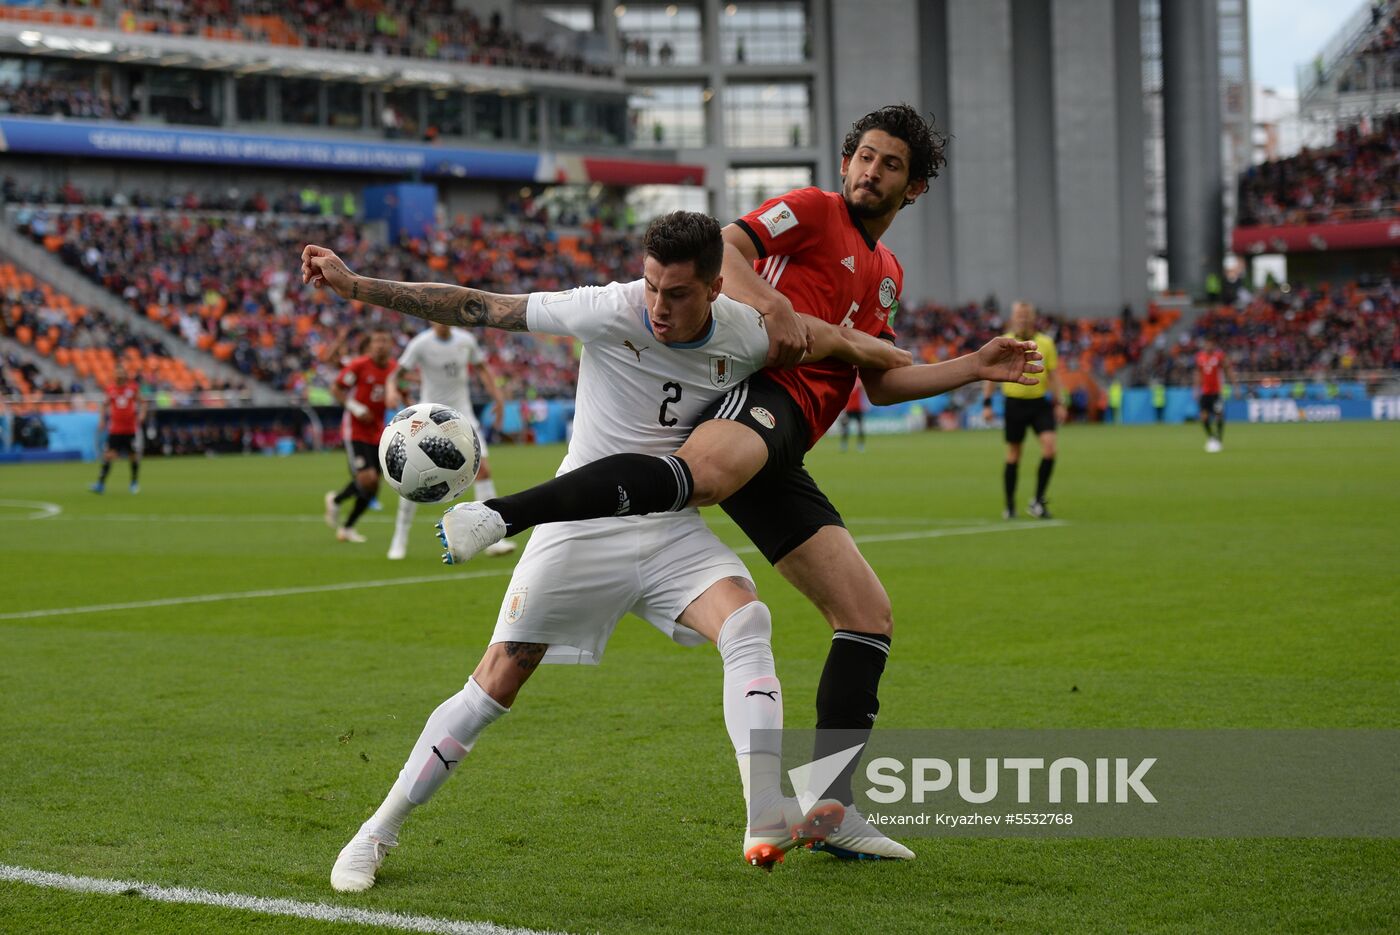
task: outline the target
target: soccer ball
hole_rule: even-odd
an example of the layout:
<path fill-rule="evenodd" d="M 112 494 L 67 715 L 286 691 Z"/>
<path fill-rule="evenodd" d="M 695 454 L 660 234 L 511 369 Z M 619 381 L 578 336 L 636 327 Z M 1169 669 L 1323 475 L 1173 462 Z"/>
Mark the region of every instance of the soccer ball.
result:
<path fill-rule="evenodd" d="M 449 501 L 459 496 L 475 481 L 481 463 L 481 443 L 472 420 L 451 407 L 430 403 L 420 403 L 399 411 L 385 429 L 380 440 L 379 453 L 382 471 L 392 488 L 406 499 L 420 503 L 433 503 Z"/>

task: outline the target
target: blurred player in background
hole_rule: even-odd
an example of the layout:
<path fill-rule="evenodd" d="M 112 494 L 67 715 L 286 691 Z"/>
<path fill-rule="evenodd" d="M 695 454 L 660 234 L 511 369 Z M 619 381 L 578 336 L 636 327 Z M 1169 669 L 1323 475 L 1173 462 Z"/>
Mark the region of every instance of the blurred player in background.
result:
<path fill-rule="evenodd" d="M 385 422 L 387 385 L 396 366 L 392 356 L 393 340 L 387 328 L 377 326 L 371 330 L 366 354 L 353 359 L 342 368 L 332 387 L 333 395 L 344 408 L 342 428 L 352 480 L 339 492 L 326 492 L 324 502 L 326 523 L 335 530 L 338 541 L 358 543 L 367 541 L 353 527 L 377 494 L 380 478 L 378 445 Z M 355 502 L 343 524 L 339 518 L 340 504 L 353 497 Z"/>
<path fill-rule="evenodd" d="M 399 384 L 403 377 L 416 371 L 420 381 L 418 401 L 441 404 L 456 409 L 472 422 L 480 440 L 481 454 L 480 469 L 474 486 L 479 500 L 496 497 L 485 439 L 474 413 L 470 396 L 470 372 L 473 365 L 477 367 L 493 400 L 493 429 L 498 438 L 504 427 L 504 396 L 477 340 L 466 330 L 453 328 L 440 322 L 434 322 L 431 328 L 419 334 L 409 342 L 397 361 L 397 378 L 388 384 L 388 408 L 396 410 L 404 404 Z M 387 557 L 391 560 L 405 559 L 409 535 L 418 504 L 400 497 L 395 529 Z M 508 554 L 515 551 L 515 542 L 503 541 L 486 548 L 485 554 L 495 556 Z"/>
<path fill-rule="evenodd" d="M 1207 453 L 1217 453 L 1223 450 L 1224 407 L 1222 397 L 1222 373 L 1233 385 L 1237 382 L 1233 371 L 1224 353 L 1212 338 L 1208 336 L 1203 339 L 1202 349 L 1196 354 L 1195 361 L 1196 368 L 1193 378 L 1193 392 L 1198 402 L 1201 422 L 1207 437 L 1205 448 Z"/>
<path fill-rule="evenodd" d="M 106 439 L 99 479 L 89 488 L 93 493 L 104 493 L 106 479 L 116 458 L 123 455 L 128 458 L 130 465 L 129 493 L 135 494 L 139 492 L 140 447 L 137 438 L 146 415 L 146 406 L 141 394 L 139 381 L 131 378 L 123 364 L 119 363 L 115 366 L 114 383 L 104 390 L 105 398 L 98 432 L 106 431 Z"/>
<path fill-rule="evenodd" d="M 846 451 L 852 422 L 857 424 L 857 452 L 865 452 L 865 431 L 864 418 L 869 406 L 869 401 L 865 394 L 863 385 L 858 378 L 846 403 L 841 420 L 841 430 L 840 451 Z"/>
<path fill-rule="evenodd" d="M 1038 468 L 1036 492 L 1028 507 L 1031 517 L 1051 519 L 1045 499 L 1057 455 L 1056 426 L 1065 420 L 1065 408 L 1062 403 L 1055 344 L 1049 336 L 1037 330 L 1035 306 L 1019 300 L 1012 305 L 1009 336 L 1021 341 L 1033 341 L 1041 354 L 1044 370 L 1035 374 L 1035 384 L 1004 383 L 1002 389 L 1005 398 L 1004 433 L 1007 449 L 1003 475 L 1005 502 L 1004 519 L 1015 519 L 1015 496 L 1023 442 L 1028 428 L 1034 429 L 1041 451 L 1041 460 Z M 988 382 L 984 391 L 984 416 L 988 421 L 992 418 L 992 399 L 996 384 Z"/>

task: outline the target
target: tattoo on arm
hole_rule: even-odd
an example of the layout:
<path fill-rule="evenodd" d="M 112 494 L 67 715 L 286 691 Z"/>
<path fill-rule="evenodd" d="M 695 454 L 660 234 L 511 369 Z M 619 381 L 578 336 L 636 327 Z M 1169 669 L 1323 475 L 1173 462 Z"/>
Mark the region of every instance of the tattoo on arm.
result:
<path fill-rule="evenodd" d="M 357 280 L 352 290 L 352 297 L 430 321 L 459 326 L 485 326 L 511 331 L 528 331 L 526 319 L 527 295 L 501 295 L 463 287 L 434 283 L 402 283 L 371 279 Z"/>
<path fill-rule="evenodd" d="M 520 642 L 504 642 L 504 646 L 507 656 L 515 660 L 516 664 L 522 671 L 529 672 L 538 667 L 548 647 L 547 644 Z"/>

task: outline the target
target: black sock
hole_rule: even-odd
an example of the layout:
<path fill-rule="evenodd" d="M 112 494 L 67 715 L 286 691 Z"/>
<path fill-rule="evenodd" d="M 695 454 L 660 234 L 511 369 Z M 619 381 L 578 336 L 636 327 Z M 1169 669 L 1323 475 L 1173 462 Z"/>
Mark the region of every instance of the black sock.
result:
<path fill-rule="evenodd" d="M 487 506 L 497 511 L 505 521 L 509 536 L 541 523 L 584 520 L 597 518 L 677 511 L 684 508 L 691 497 L 693 482 L 688 466 L 678 457 L 635 454 L 620 454 L 603 458 L 524 491 L 486 501 Z"/>
<path fill-rule="evenodd" d="M 111 469 L 112 462 L 108 461 L 104 461 L 101 468 L 98 483 L 99 485 L 104 484 Z"/>
<path fill-rule="evenodd" d="M 1043 501 L 1051 476 L 1055 463 L 1055 457 L 1042 457 L 1038 467 L 1036 501 Z"/>
<path fill-rule="evenodd" d="M 1215 436 L 1218 441 L 1223 441 L 1224 420 L 1222 416 L 1217 416 L 1216 421 L 1216 427 Z"/>
<path fill-rule="evenodd" d="M 358 489 L 354 478 L 334 497 L 334 503 L 339 504 L 350 498 L 358 495 Z"/>
<path fill-rule="evenodd" d="M 1018 463 L 1007 463 L 1004 467 L 1004 472 L 1003 481 L 1006 505 L 1008 510 L 1014 510 L 1014 500 L 1017 483 L 1018 467 Z"/>
<path fill-rule="evenodd" d="M 1208 438 L 1213 438 L 1214 436 L 1212 425 L 1212 420 L 1209 416 L 1201 422 Z"/>
<path fill-rule="evenodd" d="M 366 511 L 370 504 L 372 497 L 357 493 L 355 502 L 348 517 L 343 525 L 346 529 L 352 527 L 362 514 Z"/>
<path fill-rule="evenodd" d="M 816 760 L 867 741 L 879 709 L 878 686 L 889 653 L 890 639 L 884 635 L 837 630 L 834 634 L 817 692 L 817 735 L 813 755 Z M 853 804 L 852 778 L 861 758 L 857 754 L 824 794 L 847 805 Z"/>
<path fill-rule="evenodd" d="M 139 461 L 134 460 L 130 462 L 130 483 L 133 485 L 137 484 L 139 471 Z"/>

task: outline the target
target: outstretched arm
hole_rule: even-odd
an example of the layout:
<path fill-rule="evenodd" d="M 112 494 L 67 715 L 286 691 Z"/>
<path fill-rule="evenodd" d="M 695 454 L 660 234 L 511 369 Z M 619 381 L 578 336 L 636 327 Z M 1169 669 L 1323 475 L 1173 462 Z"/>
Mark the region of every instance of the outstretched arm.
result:
<path fill-rule="evenodd" d="M 1036 385 L 1037 379 L 1031 375 L 1042 371 L 1041 355 L 1034 342 L 1024 342 L 1005 337 L 997 337 L 976 352 L 940 363 L 911 366 L 890 370 L 863 370 L 860 376 L 873 405 L 887 405 L 934 396 L 979 380 Z"/>
<path fill-rule="evenodd" d="M 427 320 L 458 326 L 485 326 L 511 331 L 527 331 L 526 310 L 529 295 L 502 295 L 469 288 L 436 283 L 404 283 L 373 279 L 354 274 L 332 250 L 309 244 L 302 253 L 302 282 L 330 288 L 343 298 L 367 302 Z"/>
<path fill-rule="evenodd" d="M 913 361 L 910 353 L 897 347 L 891 342 L 851 328 L 841 327 L 802 313 L 801 318 L 812 341 L 807 356 L 802 358 L 802 363 L 810 363 L 827 358 L 836 358 L 861 368 L 881 371 L 910 365 Z"/>

